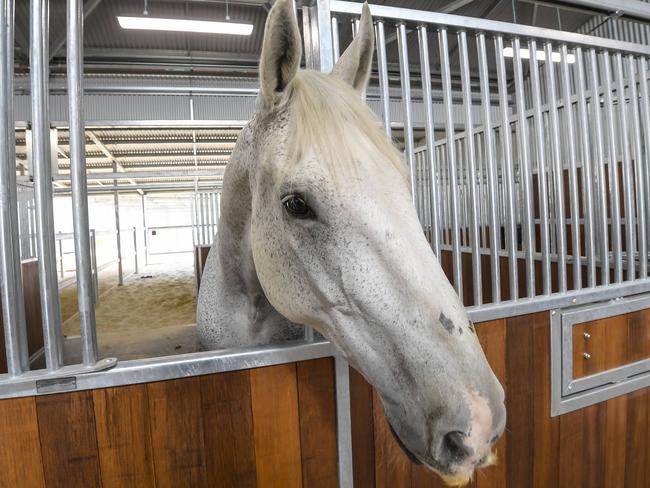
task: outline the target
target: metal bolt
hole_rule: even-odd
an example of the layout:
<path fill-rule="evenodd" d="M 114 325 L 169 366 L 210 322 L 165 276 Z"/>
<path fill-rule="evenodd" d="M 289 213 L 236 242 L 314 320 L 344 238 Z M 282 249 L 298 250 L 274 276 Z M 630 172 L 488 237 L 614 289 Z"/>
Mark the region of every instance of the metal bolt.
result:
<path fill-rule="evenodd" d="M 583 335 L 586 341 L 587 340 L 591 338 L 591 334 L 588 332 L 584 332 Z"/>
<path fill-rule="evenodd" d="M 588 360 L 589 358 L 590 360 L 591 356 L 589 353 L 585 352 L 584 351 L 583 356 L 584 358 Z"/>

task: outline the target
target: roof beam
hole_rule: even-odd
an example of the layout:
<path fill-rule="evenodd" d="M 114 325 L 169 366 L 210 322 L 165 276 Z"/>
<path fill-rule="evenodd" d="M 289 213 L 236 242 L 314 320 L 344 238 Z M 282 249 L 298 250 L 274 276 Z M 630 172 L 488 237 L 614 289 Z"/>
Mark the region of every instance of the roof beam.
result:
<path fill-rule="evenodd" d="M 126 172 L 124 168 L 120 162 L 116 159 L 108 149 L 97 137 L 92 131 L 87 131 L 86 134 L 93 142 L 113 163 L 118 171 L 122 173 Z M 129 177 L 129 181 L 136 186 L 136 181 Z M 138 190 L 138 193 L 143 194 L 143 190 Z"/>
<path fill-rule="evenodd" d="M 455 0 L 450 3 L 444 7 L 438 10 L 441 13 L 445 13 L 447 14 L 452 13 L 461 8 L 473 2 L 475 0 Z"/>
<path fill-rule="evenodd" d="M 214 177 L 216 179 L 223 176 L 224 170 L 219 171 L 209 170 L 182 170 L 160 171 L 148 171 L 128 172 L 124 173 L 120 172 L 87 172 L 86 176 L 88 181 L 111 180 L 127 180 L 131 183 L 136 184 L 131 180 L 136 179 L 157 178 L 161 179 L 172 178 Z M 70 174 L 60 174 L 52 177 L 56 181 L 70 181 Z"/>

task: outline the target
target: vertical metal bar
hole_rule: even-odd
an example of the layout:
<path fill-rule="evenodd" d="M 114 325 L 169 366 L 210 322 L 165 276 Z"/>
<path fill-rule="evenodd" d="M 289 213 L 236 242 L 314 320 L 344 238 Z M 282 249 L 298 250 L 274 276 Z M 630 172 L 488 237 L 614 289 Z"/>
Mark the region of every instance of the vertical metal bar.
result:
<path fill-rule="evenodd" d="M 499 251 L 501 247 L 500 242 L 500 226 L 498 204 L 498 177 L 495 152 L 495 145 L 493 137 L 491 105 L 489 82 L 488 62 L 486 49 L 485 34 L 479 33 L 477 39 L 480 83 L 483 114 L 483 122 L 485 146 L 485 163 L 487 175 L 487 189 L 489 196 L 489 217 L 490 259 L 492 302 L 497 303 L 501 302 L 500 283 L 500 274 Z"/>
<path fill-rule="evenodd" d="M 134 263 L 135 270 L 135 274 L 139 274 L 138 263 L 138 255 L 137 234 L 137 229 L 134 225 L 133 230 L 133 235 L 134 255 L 134 259 L 135 265 Z"/>
<path fill-rule="evenodd" d="M 428 46 L 428 34 L 425 26 L 419 26 L 418 31 L 423 100 L 425 111 L 426 164 L 428 164 L 429 172 L 429 193 L 428 191 L 431 229 L 431 243 L 434 254 L 440 259 L 440 241 L 438 221 L 438 184 L 436 180 L 434 138 L 435 140 L 433 114 L 430 64 Z"/>
<path fill-rule="evenodd" d="M 339 34 L 338 27 L 338 19 L 332 15 L 331 22 L 332 41 L 333 49 L 333 60 L 334 64 L 337 62 L 340 56 Z"/>
<path fill-rule="evenodd" d="M 312 51 L 314 68 L 323 72 L 330 72 L 334 65 L 333 47 L 332 38 L 332 27 L 329 0 L 316 0 L 315 5 L 310 8 L 310 14 L 312 30 L 310 35 L 312 44 Z"/>
<path fill-rule="evenodd" d="M 477 194 L 477 179 L 474 136 L 473 110 L 467 41 L 467 35 L 464 30 L 458 33 L 458 45 L 461 69 L 461 78 L 465 125 L 467 173 L 469 222 L 469 239 L 472 252 L 472 274 L 473 302 L 474 306 L 483 304 L 481 269 L 481 256 L 479 226 L 478 218 L 480 209 Z"/>
<path fill-rule="evenodd" d="M 632 110 L 632 116 L 634 152 L 635 191 L 637 212 L 636 223 L 638 238 L 639 260 L 639 278 L 643 279 L 647 277 L 647 245 L 646 222 L 647 216 L 644 198 L 644 175 L 643 154 L 641 146 L 641 134 L 639 108 L 639 100 L 637 88 L 637 64 L 633 55 L 628 55 L 627 59 L 628 63 L 628 73 L 630 98 Z"/>
<path fill-rule="evenodd" d="M 579 212 L 579 195 L 577 165 L 577 154 L 574 137 L 575 129 L 572 104 L 571 79 L 569 68 L 567 46 L 563 43 L 560 47 L 560 62 L 563 98 L 564 98 L 565 132 L 568 147 L 569 183 L 569 192 L 571 227 L 572 254 L 573 256 L 572 266 L 573 276 L 573 289 L 577 290 L 582 287 L 581 276 L 581 254 Z"/>
<path fill-rule="evenodd" d="M 643 123 L 643 132 L 645 136 L 643 139 L 644 145 L 644 156 L 642 165 L 645 169 L 645 178 L 642 173 L 639 177 L 642 181 L 644 190 L 638 198 L 645 198 L 646 215 L 645 228 L 646 236 L 650 237 L 650 137 L 647 135 L 650 134 L 650 95 L 648 92 L 648 60 L 642 57 L 639 61 L 639 75 L 641 98 L 641 115 Z M 644 261 L 648 262 L 648 254 L 642 257 Z"/>
<path fill-rule="evenodd" d="M 148 238 L 147 236 L 148 232 L 147 228 L 146 209 L 146 194 L 143 193 L 141 196 L 142 216 L 143 238 L 144 251 L 145 259 L 145 266 L 148 266 L 148 261 L 149 257 L 148 256 Z"/>
<path fill-rule="evenodd" d="M 390 113 L 390 103 L 389 86 L 387 66 L 385 33 L 383 21 L 379 20 L 376 24 L 376 32 L 377 58 L 380 95 L 382 107 L 382 118 L 385 131 L 389 139 L 392 139 Z"/>
<path fill-rule="evenodd" d="M 31 0 L 30 31 L 31 98 L 32 108 L 33 150 L 36 205 L 36 218 L 38 225 L 37 242 L 39 262 L 40 295 L 43 321 L 44 347 L 47 367 L 50 371 L 57 370 L 62 364 L 62 349 L 61 318 L 56 267 L 55 235 L 54 231 L 52 189 L 49 118 L 48 88 L 49 70 L 48 62 L 49 26 L 49 2 L 45 0 Z"/>
<path fill-rule="evenodd" d="M 534 219 L 532 199 L 532 179 L 528 137 L 527 118 L 524 99 L 523 66 L 522 68 L 520 41 L 517 37 L 512 40 L 513 46 L 513 57 L 515 92 L 515 100 L 517 109 L 519 133 L 518 144 L 520 163 L 520 178 L 522 182 L 523 197 L 521 213 L 522 217 L 523 244 L 526 266 L 525 280 L 527 296 L 532 298 L 535 294 L 535 272 L 534 253 L 535 249 L 534 232 Z"/>
<path fill-rule="evenodd" d="M 617 82 L 616 87 L 619 113 L 620 135 L 620 140 L 622 152 L 623 193 L 625 220 L 626 253 L 627 263 L 627 278 L 630 282 L 636 278 L 636 235 L 634 197 L 634 188 L 632 170 L 631 152 L 629 142 L 629 130 L 627 108 L 627 104 L 625 94 L 625 83 L 622 56 L 620 52 L 616 52 L 615 57 Z M 633 82 L 631 76 L 629 81 Z"/>
<path fill-rule="evenodd" d="M 97 262 L 96 239 L 95 230 L 91 228 L 90 232 L 91 246 L 91 255 L 93 278 L 93 293 L 94 301 L 95 305 L 99 304 L 99 295 L 98 270 Z"/>
<path fill-rule="evenodd" d="M 416 197 L 416 173 L 414 151 L 412 114 L 411 99 L 411 92 L 409 66 L 409 61 L 407 47 L 406 29 L 405 24 L 401 23 L 396 26 L 397 31 L 397 35 L 400 69 L 400 75 L 405 118 L 404 123 L 404 135 L 406 159 L 410 173 L 410 180 L 412 197 L 414 204 Z"/>
<path fill-rule="evenodd" d="M 501 136 L 503 151 L 502 176 L 504 196 L 504 202 L 506 206 L 505 217 L 507 225 L 506 230 L 506 246 L 508 257 L 509 285 L 510 300 L 516 300 L 518 296 L 517 250 L 516 246 L 517 242 L 515 202 L 514 169 L 510 123 L 509 119 L 507 83 L 505 65 L 505 60 L 503 54 L 503 38 L 499 34 L 495 39 L 498 86 L 501 120 Z"/>
<path fill-rule="evenodd" d="M 451 232 L 454 286 L 459 296 L 463 298 L 462 268 L 460 239 L 458 189 L 457 181 L 459 177 L 456 164 L 456 150 L 455 146 L 451 80 L 447 29 L 441 27 L 438 31 L 441 66 L 441 75 L 443 95 L 443 101 L 445 112 L 445 123 L 447 158 L 447 165 L 449 180 L 451 215 Z"/>
<path fill-rule="evenodd" d="M 67 76 L 69 109 L 70 169 L 71 176 L 73 225 L 77 288 L 77 297 L 79 313 L 83 363 L 90 366 L 97 362 L 97 343 L 91 267 L 90 244 L 85 152 L 85 128 L 82 105 L 83 97 L 83 0 L 67 0 Z"/>
<path fill-rule="evenodd" d="M 590 88 L 592 93 L 591 102 L 593 113 L 592 119 L 594 130 L 595 140 L 593 146 L 595 150 L 596 176 L 597 203 L 599 211 L 599 218 L 598 239 L 600 250 L 601 285 L 608 285 L 610 281 L 608 217 L 606 182 L 605 171 L 606 167 L 602 125 L 601 118 L 599 83 L 598 68 L 596 51 L 593 49 L 589 49 L 590 73 Z"/>
<path fill-rule="evenodd" d="M 15 129 L 13 101 L 14 53 L 14 0 L 2 0 L 0 7 L 0 132 L 0 284 L 0 296 L 3 322 L 7 369 L 10 376 L 17 376 L 29 369 L 29 362 L 27 346 L 25 316 L 18 225 L 15 142 Z"/>
<path fill-rule="evenodd" d="M 56 240 L 58 241 L 59 264 L 59 275 L 62 280 L 64 277 L 64 272 L 63 251 L 63 247 L 62 242 L 64 241 L 60 238 Z"/>
<path fill-rule="evenodd" d="M 353 478 L 352 451 L 352 440 L 351 431 L 352 427 L 350 398 L 349 367 L 346 361 L 337 354 L 334 359 L 335 363 L 335 374 L 337 434 L 338 466 L 338 478 L 340 487 L 352 488 L 354 483 Z"/>
<path fill-rule="evenodd" d="M 115 215 L 116 235 L 117 253 L 118 269 L 118 286 L 123 286 L 123 268 L 121 242 L 120 216 L 119 207 L 119 193 L 116 189 L 113 193 L 114 197 L 114 207 Z M 117 181 L 114 180 L 114 183 L 117 187 Z"/>
<path fill-rule="evenodd" d="M 547 167 L 544 136 L 544 123 L 542 115 L 542 109 L 540 80 L 538 60 L 536 55 L 530 57 L 530 71 L 535 139 L 536 154 L 538 170 L 538 183 L 540 226 L 540 243 L 542 259 L 542 284 L 543 294 L 547 295 L 551 293 L 551 276 L 550 253 L 548 196 L 547 173 Z M 529 53 L 537 53 L 537 42 L 532 40 L 529 43 Z"/>
<path fill-rule="evenodd" d="M 592 159 L 590 148 L 589 130 L 590 122 L 588 116 L 585 89 L 586 83 L 584 61 L 582 49 L 578 47 L 575 50 L 577 76 L 576 80 L 577 90 L 577 102 L 580 134 L 583 181 L 584 243 L 587 260 L 587 282 L 589 287 L 596 287 L 596 262 L 594 218 Z"/>
<path fill-rule="evenodd" d="M 553 172 L 553 181 L 556 227 L 556 239 L 558 275 L 558 287 L 560 292 L 565 292 L 567 288 L 566 265 L 567 256 L 566 247 L 566 228 L 564 199 L 563 166 L 561 154 L 560 124 L 557 105 L 558 100 L 554 67 L 552 60 L 552 43 L 545 43 L 544 47 L 547 84 L 549 114 L 551 153 L 551 160 Z"/>
<path fill-rule="evenodd" d="M 602 53 L 604 80 L 604 94 L 607 129 L 609 157 L 608 171 L 609 175 L 609 190 L 611 210 L 611 225 L 612 247 L 614 263 L 614 281 L 619 284 L 623 280 L 622 257 L 621 234 L 621 221 L 620 210 L 619 189 L 617 143 L 612 92 L 613 87 L 610 54 L 606 51 Z"/>

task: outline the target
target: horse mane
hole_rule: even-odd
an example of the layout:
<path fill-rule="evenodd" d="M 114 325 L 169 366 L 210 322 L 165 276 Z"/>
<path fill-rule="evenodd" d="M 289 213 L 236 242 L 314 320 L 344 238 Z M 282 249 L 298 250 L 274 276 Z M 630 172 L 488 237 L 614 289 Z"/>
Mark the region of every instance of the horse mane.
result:
<path fill-rule="evenodd" d="M 293 153 L 287 158 L 285 172 L 306 155 L 316 155 L 327 168 L 335 181 L 357 170 L 359 163 L 359 155 L 364 154 L 364 160 L 377 164 L 380 171 L 385 164 L 391 164 L 404 179 L 408 181 L 406 166 L 402 156 L 385 134 L 378 119 L 368 106 L 361 101 L 360 94 L 345 82 L 335 77 L 312 70 L 299 70 L 291 83 L 291 104 L 290 141 Z"/>

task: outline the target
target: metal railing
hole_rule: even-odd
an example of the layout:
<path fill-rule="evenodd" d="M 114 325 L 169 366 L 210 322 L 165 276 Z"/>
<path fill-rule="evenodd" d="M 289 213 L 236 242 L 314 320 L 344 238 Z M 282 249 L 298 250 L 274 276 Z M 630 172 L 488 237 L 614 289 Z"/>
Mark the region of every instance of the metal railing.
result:
<path fill-rule="evenodd" d="M 193 192 L 192 209 L 193 244 L 196 246 L 208 246 L 212 245 L 214 237 L 217 231 L 217 225 L 219 220 L 221 195 L 220 191 L 197 191 Z"/>
<path fill-rule="evenodd" d="M 412 123 L 404 124 L 405 159 L 409 165 L 415 204 L 425 232 L 460 296 L 476 318 L 486 319 L 553 308 L 563 304 L 582 303 L 650 290 L 648 275 L 648 249 L 650 194 L 650 100 L 647 90 L 650 47 L 540 28 L 384 6 L 370 6 L 376 22 L 377 58 L 384 123 L 389 131 L 386 31 L 398 42 L 402 103 L 410 103 L 410 78 L 415 75 L 421 80 L 425 103 L 430 106 L 431 86 L 442 86 L 445 109 L 444 135 L 433 130 L 441 121 L 426 117 L 424 145 L 415 149 Z M 330 1 L 333 31 L 337 36 L 348 21 L 353 32 L 362 5 L 343 1 Z M 418 36 L 419 66 L 408 63 L 408 31 Z M 457 124 L 452 99 L 463 100 L 463 124 Z M 439 62 L 439 69 L 431 71 L 431 45 Z M 470 77 L 470 66 L 478 66 L 478 76 Z M 331 40 L 336 58 L 339 39 Z M 496 111 L 493 96 L 499 96 Z"/>

